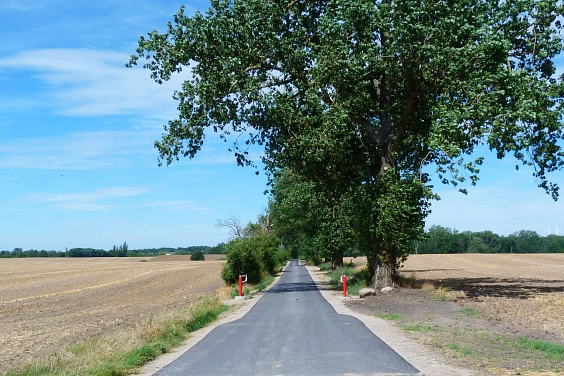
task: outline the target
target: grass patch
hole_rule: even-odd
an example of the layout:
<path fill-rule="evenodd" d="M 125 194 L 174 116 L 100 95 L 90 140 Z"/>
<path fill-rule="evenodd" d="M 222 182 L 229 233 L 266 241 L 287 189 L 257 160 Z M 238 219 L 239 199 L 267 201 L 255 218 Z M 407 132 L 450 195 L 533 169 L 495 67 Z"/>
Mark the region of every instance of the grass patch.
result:
<path fill-rule="evenodd" d="M 267 287 L 274 282 L 274 276 L 270 275 L 269 275 L 263 279 L 260 283 L 254 286 L 254 290 L 262 291 L 263 290 Z"/>
<path fill-rule="evenodd" d="M 343 267 L 332 270 L 326 273 L 330 279 L 330 284 L 335 287 L 342 286 L 341 278 L 342 274 L 347 276 L 347 295 L 358 295 L 360 290 L 368 286 L 370 277 L 367 268 L 357 269 L 350 263 Z"/>
<path fill-rule="evenodd" d="M 460 345 L 454 342 L 453 342 L 447 345 L 447 347 L 451 350 L 462 355 L 469 356 L 473 357 L 477 355 L 477 352 L 471 349 L 461 347 Z"/>
<path fill-rule="evenodd" d="M 267 288 L 268 286 L 274 282 L 275 277 L 271 275 L 268 275 L 268 276 L 262 279 L 258 284 L 254 285 L 246 285 L 243 289 L 243 295 L 246 296 L 250 295 L 252 291 L 261 291 Z M 229 293 L 231 299 L 236 298 L 234 297 L 239 296 L 239 286 L 235 286 Z"/>
<path fill-rule="evenodd" d="M 329 271 L 327 274 L 330 278 L 330 283 L 331 285 L 336 287 L 341 285 L 341 276 L 346 274 L 347 278 L 347 283 L 352 282 L 353 277 L 355 273 L 355 272 L 354 268 L 346 267 L 340 267 L 342 268 L 337 268 L 334 270 Z"/>
<path fill-rule="evenodd" d="M 479 316 L 479 311 L 478 311 L 475 309 L 470 307 L 466 307 L 461 310 L 466 316 L 470 317 L 474 317 Z"/>
<path fill-rule="evenodd" d="M 110 336 L 93 338 L 65 347 L 62 351 L 50 355 L 32 364 L 28 364 L 6 372 L 6 376 L 72 375 L 95 376 L 123 376 L 135 373 L 139 367 L 178 346 L 187 338 L 189 334 L 215 321 L 220 314 L 228 309 L 217 296 L 194 305 L 188 310 L 166 320 L 159 322 L 150 318 L 148 323 L 136 330 L 127 343 L 123 343 L 123 333 L 116 333 L 114 339 Z"/>
<path fill-rule="evenodd" d="M 230 298 L 233 299 L 237 296 L 239 296 L 239 287 L 234 287 L 230 292 Z M 246 296 L 250 295 L 251 291 L 249 287 L 244 287 L 242 292 L 243 296 Z"/>
<path fill-rule="evenodd" d="M 412 332 L 423 332 L 436 331 L 437 329 L 436 327 L 430 326 L 425 326 L 417 324 L 418 325 L 410 325 L 403 327 L 404 330 Z"/>
<path fill-rule="evenodd" d="M 400 315 L 396 314 L 390 314 L 376 313 L 375 316 L 386 320 L 394 321 L 403 319 L 404 318 Z"/>
<path fill-rule="evenodd" d="M 318 266 L 321 271 L 331 271 L 332 269 L 332 263 L 330 262 L 325 262 L 327 263 L 323 263 Z"/>
<path fill-rule="evenodd" d="M 541 352 L 548 358 L 555 360 L 564 360 L 564 345 L 555 344 L 553 343 L 535 340 L 529 339 L 521 336 L 518 340 L 520 344 L 531 350 Z"/>
<path fill-rule="evenodd" d="M 359 295 L 359 291 L 363 288 L 367 287 L 368 286 L 364 283 L 355 283 L 351 285 L 348 284 L 347 287 L 347 295 L 351 296 L 354 295 Z"/>

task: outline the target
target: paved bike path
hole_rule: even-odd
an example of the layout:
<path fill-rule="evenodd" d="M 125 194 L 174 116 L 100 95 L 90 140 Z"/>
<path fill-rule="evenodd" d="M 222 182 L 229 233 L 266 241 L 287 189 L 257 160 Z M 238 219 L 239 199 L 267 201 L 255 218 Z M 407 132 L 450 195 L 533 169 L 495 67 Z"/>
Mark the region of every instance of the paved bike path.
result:
<path fill-rule="evenodd" d="M 418 371 L 376 336 L 359 320 L 351 316 L 337 314 L 333 308 L 322 296 L 305 268 L 293 260 L 278 281 L 255 305 L 243 318 L 217 327 L 198 343 L 170 364 L 157 372 L 157 376 L 190 375 L 348 375 L 376 375 L 380 374 L 415 375 Z"/>

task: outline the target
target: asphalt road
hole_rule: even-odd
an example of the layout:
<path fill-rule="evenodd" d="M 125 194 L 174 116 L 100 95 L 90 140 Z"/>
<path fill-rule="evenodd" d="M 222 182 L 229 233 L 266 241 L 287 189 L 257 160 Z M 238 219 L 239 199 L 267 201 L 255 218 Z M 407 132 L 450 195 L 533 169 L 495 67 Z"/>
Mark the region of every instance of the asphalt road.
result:
<path fill-rule="evenodd" d="M 243 318 L 220 326 L 212 330 L 207 336 L 181 356 L 156 374 L 160 376 L 185 375 L 376 375 L 382 374 L 405 375 L 416 375 L 418 371 L 376 336 L 359 320 L 351 316 L 337 314 L 333 308 L 322 296 L 305 268 L 294 259 L 278 281 Z"/>

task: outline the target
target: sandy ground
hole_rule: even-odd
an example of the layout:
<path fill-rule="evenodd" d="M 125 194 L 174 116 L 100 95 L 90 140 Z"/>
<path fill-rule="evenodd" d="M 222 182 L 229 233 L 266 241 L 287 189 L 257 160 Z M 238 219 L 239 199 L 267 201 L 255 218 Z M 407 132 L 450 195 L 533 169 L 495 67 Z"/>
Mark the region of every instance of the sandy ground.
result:
<path fill-rule="evenodd" d="M 214 261 L 212 256 L 205 262 L 190 262 L 188 256 L 165 256 L 143 263 L 140 258 L 68 258 L 0 259 L 0 372 L 16 365 L 60 349 L 64 346 L 91 337 L 114 331 L 125 326 L 133 326 L 144 323 L 153 318 L 159 318 L 188 307 L 199 300 L 212 295 L 224 284 L 219 275 L 222 261 Z"/>

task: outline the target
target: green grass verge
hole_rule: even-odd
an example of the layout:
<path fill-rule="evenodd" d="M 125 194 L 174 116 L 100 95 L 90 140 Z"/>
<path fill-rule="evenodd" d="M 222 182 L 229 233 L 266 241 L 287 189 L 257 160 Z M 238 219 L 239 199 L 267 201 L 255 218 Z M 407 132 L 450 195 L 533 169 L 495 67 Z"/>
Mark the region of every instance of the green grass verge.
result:
<path fill-rule="evenodd" d="M 564 345 L 555 344 L 553 343 L 535 340 L 529 339 L 521 336 L 518 340 L 519 343 L 529 349 L 543 353 L 545 357 L 550 359 L 564 361 Z"/>
<path fill-rule="evenodd" d="M 189 311 L 189 315 L 162 324 L 149 330 L 141 343 L 128 350 L 116 353 L 103 359 L 90 363 L 86 360 L 81 365 L 77 365 L 75 361 L 66 363 L 63 355 L 52 355 L 49 359 L 6 372 L 5 376 L 31 376 L 50 375 L 69 376 L 73 375 L 90 376 L 122 376 L 134 374 L 143 365 L 178 346 L 187 338 L 188 334 L 201 328 L 216 320 L 221 313 L 226 311 L 228 307 L 224 305 L 216 297 L 194 305 Z M 81 357 L 88 358 L 88 351 L 96 351 L 95 342 L 104 342 L 96 339 L 91 339 L 78 344 L 69 346 L 64 350 L 68 354 L 72 354 L 74 358 Z"/>
<path fill-rule="evenodd" d="M 254 289 L 260 291 L 264 290 L 265 289 L 271 284 L 274 282 L 275 277 L 271 275 L 269 275 L 263 279 L 260 283 L 254 286 Z"/>
<path fill-rule="evenodd" d="M 326 273 L 330 279 L 330 284 L 335 287 L 342 286 L 341 278 L 342 274 L 347 276 L 347 295 L 358 295 L 360 290 L 368 286 L 369 274 L 367 269 L 363 269 L 359 270 L 354 268 L 354 265 L 348 264 L 343 267 L 332 270 Z"/>
<path fill-rule="evenodd" d="M 411 332 L 425 332 L 434 331 L 438 330 L 437 327 L 429 326 L 425 326 L 417 324 L 418 325 L 408 325 L 403 327 L 404 330 Z"/>
<path fill-rule="evenodd" d="M 376 313 L 375 316 L 386 320 L 394 321 L 403 319 L 404 318 L 400 315 L 396 314 L 390 314 Z"/>
<path fill-rule="evenodd" d="M 265 289 L 271 284 L 274 282 L 275 277 L 271 275 L 268 275 L 268 276 L 262 279 L 258 284 L 244 287 L 243 290 L 243 295 L 245 296 L 249 295 L 253 291 L 261 291 Z M 237 286 L 230 291 L 230 298 L 234 298 L 239 295 L 239 287 Z"/>

